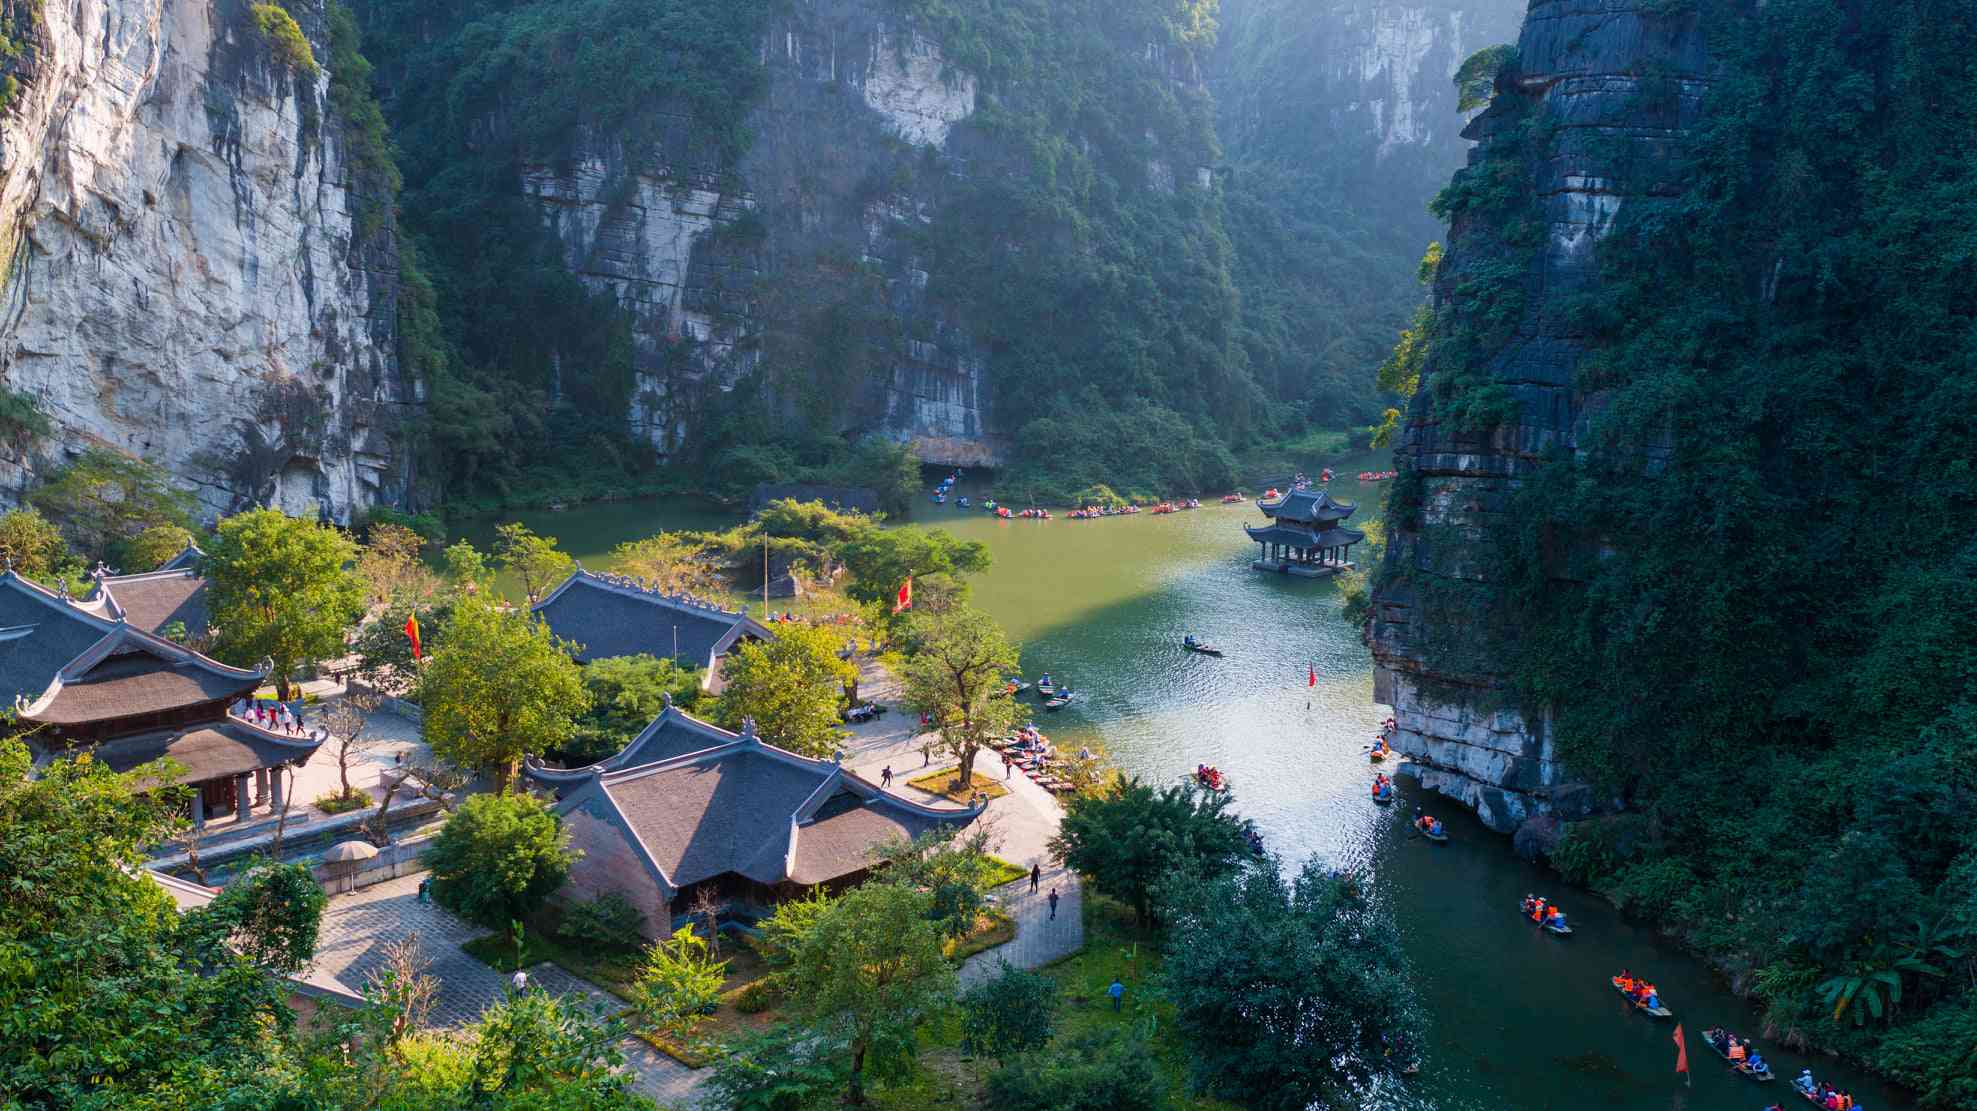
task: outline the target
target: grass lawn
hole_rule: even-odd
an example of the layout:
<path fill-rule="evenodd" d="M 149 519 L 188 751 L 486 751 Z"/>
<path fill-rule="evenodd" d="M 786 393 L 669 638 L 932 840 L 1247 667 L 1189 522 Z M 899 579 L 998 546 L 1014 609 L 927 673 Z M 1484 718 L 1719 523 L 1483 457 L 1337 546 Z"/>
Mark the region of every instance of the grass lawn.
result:
<path fill-rule="evenodd" d="M 958 965 L 969 957 L 1013 940 L 1016 934 L 1016 925 L 1009 915 L 991 908 L 983 911 L 977 918 L 974 930 L 962 938 L 948 941 L 943 944 L 943 950 L 948 959 Z"/>
<path fill-rule="evenodd" d="M 986 858 L 993 866 L 995 870 L 984 886 L 990 890 L 1024 878 L 1028 875 L 1028 869 L 1024 868 L 998 856 L 990 855 Z"/>
<path fill-rule="evenodd" d="M 907 781 L 907 785 L 938 795 L 955 802 L 965 804 L 971 802 L 974 795 L 978 793 L 992 799 L 1007 795 L 1008 791 L 1001 783 L 978 772 L 972 773 L 971 783 L 968 787 L 960 784 L 957 778 L 958 768 L 946 768 L 927 773 Z"/>

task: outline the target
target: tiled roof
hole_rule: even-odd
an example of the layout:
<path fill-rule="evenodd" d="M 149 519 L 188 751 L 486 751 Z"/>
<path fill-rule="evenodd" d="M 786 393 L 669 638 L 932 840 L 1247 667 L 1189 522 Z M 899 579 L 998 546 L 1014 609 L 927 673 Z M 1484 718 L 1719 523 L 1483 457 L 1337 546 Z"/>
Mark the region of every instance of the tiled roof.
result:
<path fill-rule="evenodd" d="M 900 799 L 828 761 L 809 759 L 765 744 L 749 729 L 725 743 L 648 763 L 601 771 L 588 768 L 589 780 L 567 793 L 560 811 L 599 807 L 611 813 L 673 890 L 729 872 L 770 885 L 788 880 L 812 885 L 867 868 L 871 845 L 892 837 L 911 838 L 936 827 L 965 825 L 980 814 L 979 808 L 927 807 Z M 665 729 L 646 731 L 621 757 L 644 752 L 670 731 L 687 744 L 704 739 L 710 727 L 670 707 L 661 720 L 676 717 Z"/>
<path fill-rule="evenodd" d="M 1273 502 L 1258 502 L 1259 508 L 1268 516 L 1282 521 L 1298 523 L 1330 523 L 1342 520 L 1356 512 L 1356 504 L 1335 502 L 1323 488 L 1307 488 L 1290 492 Z"/>
<path fill-rule="evenodd" d="M 1357 530 L 1342 528 L 1334 528 L 1321 531 L 1308 527 L 1272 525 L 1259 528 L 1245 525 L 1245 531 L 1253 541 L 1261 543 L 1276 543 L 1309 548 L 1337 547 L 1364 541 L 1365 534 Z"/>
<path fill-rule="evenodd" d="M 61 669 L 117 628 L 115 622 L 91 614 L 7 569 L 0 572 L 0 701 L 0 705 L 11 705 L 16 698 L 37 699 L 44 693 Z"/>
<path fill-rule="evenodd" d="M 559 795 L 566 795 L 571 786 L 583 783 L 601 773 L 673 760 L 685 755 L 727 745 L 738 739 L 739 735 L 693 717 L 674 707 L 668 694 L 665 709 L 617 754 L 595 765 L 573 769 L 559 769 L 531 763 L 524 773 L 538 782 L 559 788 Z"/>
<path fill-rule="evenodd" d="M 200 562 L 205 558 L 205 553 L 194 544 L 189 545 L 178 554 L 154 570 L 158 571 L 197 570 Z"/>
<path fill-rule="evenodd" d="M 164 635 L 164 629 L 175 621 L 183 623 L 187 634 L 195 638 L 203 635 L 209 624 L 206 596 L 206 581 L 190 570 L 165 570 L 138 575 L 108 576 L 99 579 L 98 595 L 109 604 L 111 617 L 121 617 L 150 633 Z"/>
<path fill-rule="evenodd" d="M 236 698 L 254 690 L 263 678 L 262 672 L 231 668 L 145 633 L 127 624 L 119 624 L 63 667 L 37 699 L 16 703 L 22 719 L 54 725 L 67 725 L 147 714 L 205 702 Z"/>
<path fill-rule="evenodd" d="M 674 658 L 683 665 L 705 667 L 743 635 L 773 640 L 773 633 L 744 614 L 639 587 L 634 580 L 579 570 L 532 608 L 558 638 L 577 644 L 576 657 L 584 661 L 608 657 L 647 654 L 659 658 Z"/>
<path fill-rule="evenodd" d="M 320 746 L 320 741 L 279 736 L 230 718 L 213 724 L 182 731 L 160 731 L 121 738 L 97 746 L 94 756 L 115 771 L 122 772 L 168 757 L 183 767 L 171 783 L 195 783 L 307 759 Z"/>

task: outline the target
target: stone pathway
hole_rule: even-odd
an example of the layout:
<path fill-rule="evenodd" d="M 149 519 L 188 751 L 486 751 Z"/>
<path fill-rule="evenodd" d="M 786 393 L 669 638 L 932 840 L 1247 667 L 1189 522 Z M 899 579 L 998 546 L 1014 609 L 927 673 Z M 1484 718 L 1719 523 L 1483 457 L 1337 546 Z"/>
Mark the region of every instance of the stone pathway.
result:
<path fill-rule="evenodd" d="M 488 1006 L 503 999 L 511 988 L 512 974 L 499 972 L 463 951 L 460 944 L 489 932 L 415 897 L 423 873 L 391 880 L 330 899 L 323 916 L 315 963 L 303 979 L 309 987 L 347 1002 L 359 1001 L 368 976 L 383 965 L 385 946 L 416 932 L 424 958 L 430 962 L 427 972 L 440 985 L 428 1023 L 442 1029 L 457 1030 L 473 1023 Z M 637 1077 L 633 1087 L 664 1105 L 692 1105 L 700 1075 L 633 1037 L 620 1045 Z M 579 997 L 616 1013 L 625 1007 L 616 997 L 553 964 L 545 963 L 528 968 L 530 988 Z"/>

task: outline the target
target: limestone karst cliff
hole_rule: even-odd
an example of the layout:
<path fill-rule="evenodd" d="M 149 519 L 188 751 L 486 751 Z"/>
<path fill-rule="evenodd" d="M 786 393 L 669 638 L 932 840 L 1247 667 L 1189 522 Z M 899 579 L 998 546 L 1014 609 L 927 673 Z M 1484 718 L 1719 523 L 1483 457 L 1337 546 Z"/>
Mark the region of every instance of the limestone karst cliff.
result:
<path fill-rule="evenodd" d="M 1376 700 L 1394 708 L 1399 730 L 1395 745 L 1410 756 L 1422 782 L 1471 806 L 1491 827 L 1507 831 L 1533 813 L 1585 814 L 1598 803 L 1558 760 L 1548 708 L 1518 705 L 1487 645 L 1481 597 L 1498 573 L 1489 539 L 1513 490 L 1554 450 L 1573 451 L 1602 394 L 1577 377 L 1588 344 L 1569 302 L 1601 281 L 1593 249 L 1624 205 L 1677 192 L 1668 170 L 1697 118 L 1711 72 L 1698 12 L 1637 0 L 1534 0 L 1493 103 L 1466 131 L 1480 142 L 1455 180 L 1448 252 L 1435 281 L 1434 300 L 1455 340 L 1433 357 L 1404 424 L 1395 459 L 1401 475 L 1389 513 L 1390 543 L 1375 588 L 1369 638 L 1376 660 Z"/>
<path fill-rule="evenodd" d="M 412 481 L 401 434 L 416 393 L 399 376 L 394 346 L 395 260 L 389 233 L 363 229 L 328 95 L 328 72 L 299 73 L 275 59 L 253 25 L 246 0 L 77 0 L 64 4 L 10 5 L 29 47 L 16 67 L 20 90 L 0 121 L 0 238 L 8 249 L 4 310 L 0 310 L 0 383 L 38 404 L 53 431 L 0 461 L 9 497 L 86 447 L 108 447 L 162 465 L 213 513 L 259 504 L 343 520 L 366 503 L 402 501 Z M 320 57 L 328 58 L 323 6 L 295 5 Z"/>

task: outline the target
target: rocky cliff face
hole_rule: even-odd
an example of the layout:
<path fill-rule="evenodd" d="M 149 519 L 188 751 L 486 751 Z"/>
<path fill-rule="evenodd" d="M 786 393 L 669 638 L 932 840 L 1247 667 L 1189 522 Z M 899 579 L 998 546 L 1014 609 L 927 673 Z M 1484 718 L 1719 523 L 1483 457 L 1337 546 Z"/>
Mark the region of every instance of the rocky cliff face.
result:
<path fill-rule="evenodd" d="M 929 462 L 979 464 L 997 461 L 1003 448 L 991 432 L 984 352 L 950 312 L 928 301 L 929 269 L 909 241 L 939 201 L 952 132 L 977 108 L 977 79 L 945 62 L 940 47 L 881 15 L 884 5 L 857 0 L 804 0 L 770 20 L 761 42 L 759 60 L 769 73 L 769 89 L 747 119 L 752 141 L 737 174 L 726 176 L 686 115 L 675 116 L 657 156 L 630 167 L 607 135 L 592 138 L 587 156 L 528 174 L 524 186 L 543 206 L 574 270 L 595 288 L 607 289 L 634 312 L 638 375 L 630 422 L 663 454 L 682 444 L 693 422 L 698 391 L 727 384 L 760 364 L 764 351 L 802 352 L 798 364 L 843 363 L 816 369 L 838 423 L 906 439 Z M 817 354 L 827 333 L 836 340 L 851 332 L 849 349 Z M 804 390 L 784 391 L 794 408 Z"/>
<path fill-rule="evenodd" d="M 246 0 L 70 0 L 38 6 L 17 101 L 0 116 L 0 233 L 8 250 L 4 311 L 0 309 L 0 377 L 6 388 L 34 399 L 53 424 L 53 434 L 0 460 L 10 497 L 84 449 L 107 446 L 167 468 L 214 513 L 260 504 L 341 520 L 370 502 L 403 502 L 413 481 L 401 434 L 417 391 L 399 375 L 395 350 L 395 256 L 389 232 L 363 228 L 328 100 L 328 75 L 302 76 L 277 63 L 252 23 Z M 320 59 L 329 60 L 322 7 L 292 4 Z"/>
<path fill-rule="evenodd" d="M 1449 252 L 1434 294 L 1440 307 L 1459 317 L 1467 307 L 1464 280 L 1482 260 L 1513 258 L 1523 263 L 1522 313 L 1508 340 L 1481 356 L 1481 366 L 1429 365 L 1395 457 L 1411 508 L 1395 512 L 1370 624 L 1377 700 L 1393 707 L 1400 730 L 1394 745 L 1409 755 L 1422 782 L 1473 807 L 1491 827 L 1507 831 L 1534 813 L 1580 816 L 1598 803 L 1556 760 L 1547 708 L 1515 706 L 1499 662 L 1488 653 L 1475 599 L 1491 582 L 1490 536 L 1510 492 L 1554 450 L 1571 451 L 1601 396 L 1582 387 L 1576 376 L 1588 346 L 1566 309 L 1566 299 L 1598 284 L 1594 249 L 1622 206 L 1671 195 L 1680 187 L 1667 172 L 1685 134 L 1695 125 L 1710 72 L 1702 28 L 1695 13 L 1662 14 L 1650 0 L 1533 0 L 1519 42 L 1517 64 L 1500 83 L 1497 99 L 1466 133 L 1482 142 L 1470 158 L 1472 172 L 1495 155 L 1516 151 L 1519 187 L 1541 215 L 1545 235 L 1535 250 L 1514 245 L 1513 229 L 1484 216 L 1458 216 L 1449 230 Z M 1517 415 L 1484 431 L 1437 419 L 1438 379 L 1458 375 L 1502 387 Z"/>

